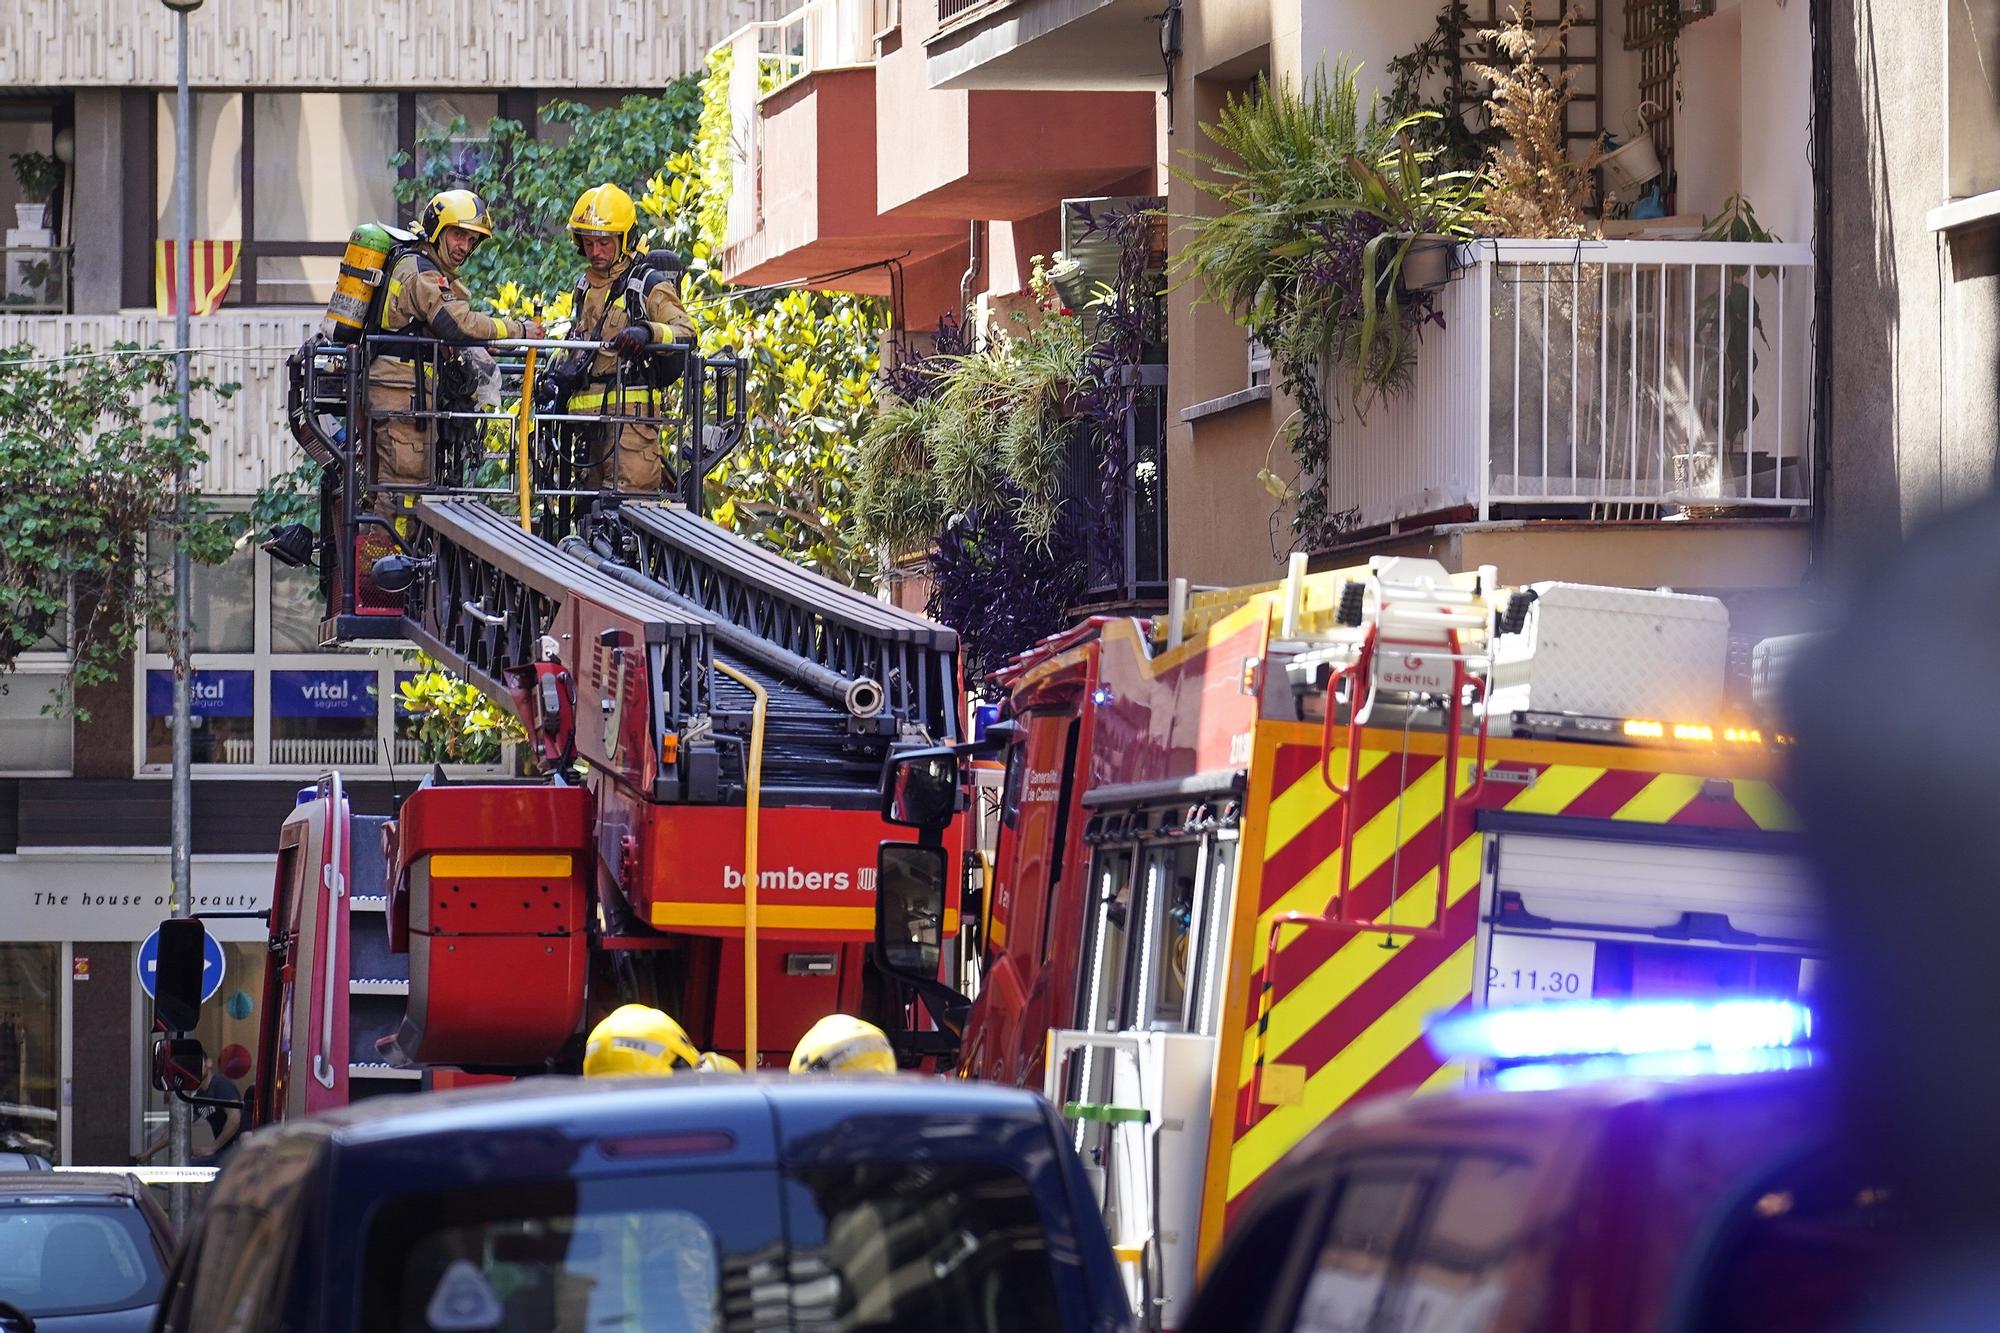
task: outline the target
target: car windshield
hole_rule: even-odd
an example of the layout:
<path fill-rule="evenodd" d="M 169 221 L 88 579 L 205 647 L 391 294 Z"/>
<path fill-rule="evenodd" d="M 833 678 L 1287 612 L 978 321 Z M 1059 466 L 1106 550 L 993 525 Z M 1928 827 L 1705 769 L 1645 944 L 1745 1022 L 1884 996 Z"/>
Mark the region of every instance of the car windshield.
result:
<path fill-rule="evenodd" d="M 164 1272 L 144 1220 L 135 1206 L 124 1202 L 87 1203 L 0 1199 L 0 1298 L 33 1317 L 87 1314 L 155 1304 L 164 1285 Z"/>

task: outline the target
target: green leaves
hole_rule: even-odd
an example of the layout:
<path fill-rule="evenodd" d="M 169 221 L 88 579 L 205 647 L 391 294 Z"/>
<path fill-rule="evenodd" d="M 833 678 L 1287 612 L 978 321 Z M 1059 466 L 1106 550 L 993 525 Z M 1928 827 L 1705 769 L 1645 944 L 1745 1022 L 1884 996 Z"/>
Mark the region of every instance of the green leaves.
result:
<path fill-rule="evenodd" d="M 420 674 L 398 686 L 400 710 L 416 719 L 415 732 L 423 763 L 490 764 L 499 760 L 503 742 L 525 740 L 525 731 L 513 714 L 490 700 L 469 683 L 448 672 L 428 656 L 416 654 Z"/>
<path fill-rule="evenodd" d="M 10 670 L 24 651 L 66 651 L 72 658 L 71 676 L 59 707 L 73 708 L 74 688 L 108 681 L 132 657 L 144 625 L 166 626 L 171 598 L 166 571 L 143 558 L 148 533 L 157 531 L 186 544 L 195 559 L 213 563 L 226 557 L 242 526 L 193 497 L 184 521 L 177 520 L 173 480 L 179 468 L 198 469 L 206 460 L 207 423 L 194 416 L 188 435 L 180 434 L 172 357 L 131 344 L 116 344 L 102 355 L 81 347 L 65 359 L 42 358 L 27 344 L 0 350 L 0 670 Z M 238 386 L 197 376 L 189 385 L 192 408 L 233 395 Z"/>

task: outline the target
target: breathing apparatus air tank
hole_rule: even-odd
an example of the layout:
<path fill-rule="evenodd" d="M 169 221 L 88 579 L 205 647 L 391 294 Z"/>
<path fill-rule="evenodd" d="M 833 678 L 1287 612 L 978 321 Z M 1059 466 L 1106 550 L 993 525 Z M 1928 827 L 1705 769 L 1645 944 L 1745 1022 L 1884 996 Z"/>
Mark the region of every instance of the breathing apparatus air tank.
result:
<path fill-rule="evenodd" d="M 415 235 L 382 223 L 359 224 L 351 233 L 339 266 L 338 277 L 321 326 L 324 336 L 346 345 L 360 342 L 387 280 L 390 257 L 398 247 L 415 243 Z"/>

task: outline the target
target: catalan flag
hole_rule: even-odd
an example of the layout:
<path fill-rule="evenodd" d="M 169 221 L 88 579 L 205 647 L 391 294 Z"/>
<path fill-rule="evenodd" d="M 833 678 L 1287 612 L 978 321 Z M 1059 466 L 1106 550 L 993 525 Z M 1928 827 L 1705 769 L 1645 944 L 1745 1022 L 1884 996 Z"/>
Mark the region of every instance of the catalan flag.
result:
<path fill-rule="evenodd" d="M 196 316 L 210 314 L 221 304 L 233 279 L 239 258 L 240 242 L 233 240 L 196 240 L 191 254 L 194 301 L 192 312 Z M 166 316 L 177 313 L 178 257 L 175 240 L 156 241 L 156 303 L 159 315 Z"/>

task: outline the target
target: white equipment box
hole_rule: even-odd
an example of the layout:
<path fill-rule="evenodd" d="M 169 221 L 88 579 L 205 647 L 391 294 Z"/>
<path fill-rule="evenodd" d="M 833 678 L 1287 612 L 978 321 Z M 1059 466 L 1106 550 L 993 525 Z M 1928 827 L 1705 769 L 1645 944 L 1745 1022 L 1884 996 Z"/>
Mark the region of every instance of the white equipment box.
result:
<path fill-rule="evenodd" d="M 1521 708 L 1585 716 L 1707 721 L 1723 714 L 1729 643 L 1729 612 L 1718 599 L 1699 595 L 1554 582 L 1531 585 L 1537 595 L 1520 634 L 1498 635 L 1493 641 L 1495 713 Z"/>

